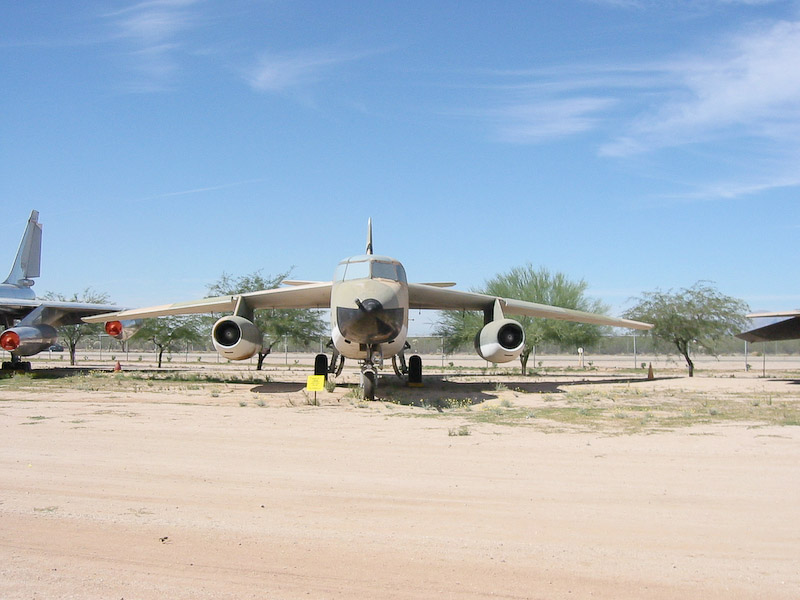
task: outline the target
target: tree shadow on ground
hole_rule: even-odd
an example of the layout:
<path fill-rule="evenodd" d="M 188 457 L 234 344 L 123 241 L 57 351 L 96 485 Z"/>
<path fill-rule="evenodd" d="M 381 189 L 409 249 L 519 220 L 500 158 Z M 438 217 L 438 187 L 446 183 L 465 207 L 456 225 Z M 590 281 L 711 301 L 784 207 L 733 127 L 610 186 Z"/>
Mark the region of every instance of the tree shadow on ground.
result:
<path fill-rule="evenodd" d="M 28 371 L 20 371 L 6 370 L 0 371 L 0 377 L 10 377 L 18 375 L 35 379 L 58 379 L 70 377 L 78 375 L 87 375 L 98 372 L 109 373 L 113 372 L 113 369 L 107 368 L 97 368 L 79 367 L 61 367 L 32 369 Z"/>
<path fill-rule="evenodd" d="M 146 380 L 169 382 L 245 384 L 263 383 L 267 375 L 255 375 L 244 379 L 241 374 L 231 374 L 216 372 L 202 372 L 189 368 L 177 368 L 160 369 L 151 367 L 143 368 L 128 367 L 118 373 Z M 100 374 L 112 375 L 116 373 L 112 367 L 63 366 L 65 367 L 49 367 L 32 369 L 28 371 L 0 370 L 0 379 L 17 375 L 33 379 L 50 380 L 62 379 L 78 376 L 88 376 Z M 298 389 L 288 389 L 282 391 L 296 391 L 304 386 L 298 382 Z"/>

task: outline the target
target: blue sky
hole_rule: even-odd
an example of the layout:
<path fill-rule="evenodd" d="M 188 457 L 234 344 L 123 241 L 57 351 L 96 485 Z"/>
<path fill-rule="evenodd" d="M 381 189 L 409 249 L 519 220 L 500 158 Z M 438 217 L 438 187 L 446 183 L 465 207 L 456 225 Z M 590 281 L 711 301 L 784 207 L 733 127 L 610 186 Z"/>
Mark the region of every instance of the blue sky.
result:
<path fill-rule="evenodd" d="M 479 288 L 489 277 L 529 262 L 588 282 L 590 295 L 605 301 L 617 315 L 641 292 L 685 287 L 709 279 L 723 292 L 746 300 L 754 310 L 800 307 L 800 287 L 796 280 L 800 141 L 800 2 L 760 0 L 590 0 L 475 2 L 354 2 L 163 0 L 139 2 L 77 1 L 66 3 L 3 0 L 0 27 L 0 197 L 5 260 L 9 267 L 30 209 L 39 209 L 44 227 L 43 274 L 34 289 L 69 294 L 89 286 L 130 307 L 197 298 L 222 272 L 275 274 L 292 267 L 295 279 L 329 279 L 339 258 L 363 251 L 367 217 L 373 217 L 376 252 L 402 259 L 412 281 L 455 280 L 462 289 Z"/>

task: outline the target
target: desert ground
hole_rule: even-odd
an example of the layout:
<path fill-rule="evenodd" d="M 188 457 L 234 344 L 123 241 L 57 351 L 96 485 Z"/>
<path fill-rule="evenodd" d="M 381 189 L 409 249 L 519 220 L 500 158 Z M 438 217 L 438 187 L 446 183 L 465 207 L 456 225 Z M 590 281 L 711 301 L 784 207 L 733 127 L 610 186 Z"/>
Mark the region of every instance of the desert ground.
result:
<path fill-rule="evenodd" d="M 54 362 L 35 362 L 36 374 L 0 379 L 0 598 L 160 599 L 165 598 L 799 598 L 800 587 L 800 368 L 744 371 L 744 364 L 707 364 L 690 380 L 679 364 L 658 364 L 652 381 L 628 359 L 582 367 L 554 364 L 526 377 L 499 369 L 429 364 L 423 388 L 407 388 L 388 371 L 380 380 L 379 401 L 365 402 L 358 397 L 357 372 L 346 370 L 333 391 L 306 392 L 307 359 L 276 357 L 263 371 L 191 360 L 156 372 L 147 362 L 124 363 L 122 373 L 110 372 L 108 363 L 71 371 Z"/>

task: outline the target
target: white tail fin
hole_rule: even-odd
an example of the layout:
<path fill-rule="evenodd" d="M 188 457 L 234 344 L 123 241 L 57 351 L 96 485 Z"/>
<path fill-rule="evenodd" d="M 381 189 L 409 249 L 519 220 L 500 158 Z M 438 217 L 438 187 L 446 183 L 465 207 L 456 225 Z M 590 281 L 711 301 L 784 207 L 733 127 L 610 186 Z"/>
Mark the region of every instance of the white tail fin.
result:
<path fill-rule="evenodd" d="M 369 255 L 373 254 L 372 228 L 372 220 L 370 217 L 368 220 L 368 225 L 367 242 L 366 249 L 365 253 Z"/>
<path fill-rule="evenodd" d="M 10 274 L 4 283 L 10 284 L 20 287 L 29 287 L 33 285 L 32 278 L 40 276 L 42 230 L 42 226 L 38 221 L 39 211 L 32 210 Z"/>

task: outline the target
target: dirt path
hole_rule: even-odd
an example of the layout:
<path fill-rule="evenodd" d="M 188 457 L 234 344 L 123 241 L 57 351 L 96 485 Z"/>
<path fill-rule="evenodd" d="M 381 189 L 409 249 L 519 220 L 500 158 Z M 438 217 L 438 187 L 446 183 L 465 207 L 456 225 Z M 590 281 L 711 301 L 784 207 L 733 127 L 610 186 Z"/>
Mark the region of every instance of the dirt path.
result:
<path fill-rule="evenodd" d="M 625 435 L 597 432 L 546 433 L 532 428 L 470 421 L 468 435 L 454 435 L 464 416 L 420 408 L 332 401 L 322 406 L 289 405 L 278 386 L 258 405 L 251 385 L 212 394 L 206 388 L 164 393 L 91 391 L 5 392 L 0 397 L 0 598 L 679 598 L 800 598 L 800 427 L 723 423 Z M 666 395 L 696 394 L 699 379 L 652 383 Z M 765 382 L 724 380 L 723 389 L 760 394 Z M 507 392 L 534 409 L 545 401 L 544 395 Z M 774 381 L 786 394 L 795 389 Z"/>

